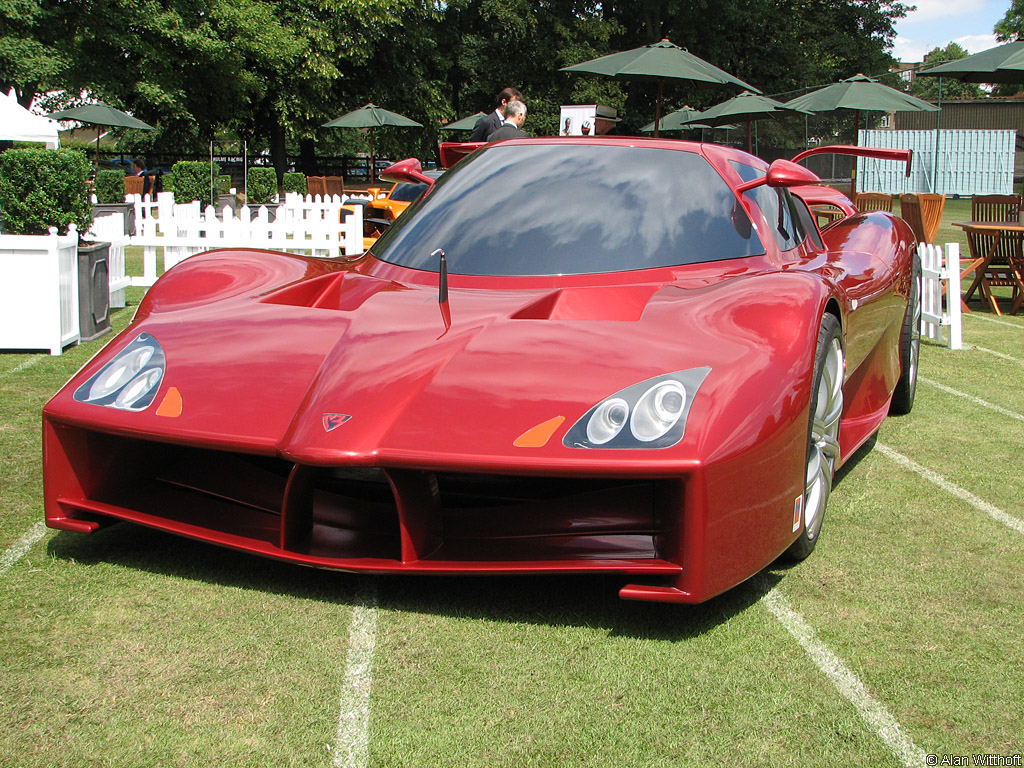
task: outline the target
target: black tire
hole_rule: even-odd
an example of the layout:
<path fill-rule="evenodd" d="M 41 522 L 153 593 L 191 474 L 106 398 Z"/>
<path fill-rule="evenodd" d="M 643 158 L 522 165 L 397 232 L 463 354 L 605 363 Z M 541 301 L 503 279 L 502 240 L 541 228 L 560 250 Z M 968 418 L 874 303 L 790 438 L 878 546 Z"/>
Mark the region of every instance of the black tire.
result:
<path fill-rule="evenodd" d="M 811 554 L 817 544 L 839 457 L 839 426 L 843 405 L 844 357 L 840 324 L 834 316 L 828 314 L 823 317 L 819 331 L 812 380 L 805 473 L 805 489 L 802 501 L 802 529 L 800 535 L 784 554 L 789 560 L 802 560 Z"/>
<path fill-rule="evenodd" d="M 921 305 L 922 281 L 920 258 L 915 252 L 912 264 L 912 277 L 909 297 L 901 331 L 900 346 L 901 373 L 893 393 L 889 411 L 892 415 L 904 415 L 911 411 L 914 403 L 917 385 L 921 335 Z"/>

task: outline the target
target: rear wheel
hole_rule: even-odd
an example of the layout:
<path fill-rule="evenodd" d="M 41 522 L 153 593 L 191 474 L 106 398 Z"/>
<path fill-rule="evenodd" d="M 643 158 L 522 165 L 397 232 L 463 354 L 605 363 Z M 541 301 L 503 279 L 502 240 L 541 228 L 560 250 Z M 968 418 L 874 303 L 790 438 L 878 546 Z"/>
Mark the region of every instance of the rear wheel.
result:
<path fill-rule="evenodd" d="M 802 532 L 785 554 L 793 560 L 801 560 L 810 555 L 816 545 L 821 529 L 826 506 L 832 487 L 836 464 L 839 458 L 839 428 L 843 407 L 844 356 L 839 322 L 833 315 L 825 315 L 820 326 L 815 360 L 810 409 L 804 495 L 802 507 Z"/>
<path fill-rule="evenodd" d="M 921 286 L 921 270 L 920 257 L 915 254 L 913 261 L 911 287 L 901 333 L 900 348 L 901 375 L 894 390 L 890 406 L 890 413 L 900 415 L 909 413 L 912 409 L 916 393 L 920 348 L 922 315 Z"/>

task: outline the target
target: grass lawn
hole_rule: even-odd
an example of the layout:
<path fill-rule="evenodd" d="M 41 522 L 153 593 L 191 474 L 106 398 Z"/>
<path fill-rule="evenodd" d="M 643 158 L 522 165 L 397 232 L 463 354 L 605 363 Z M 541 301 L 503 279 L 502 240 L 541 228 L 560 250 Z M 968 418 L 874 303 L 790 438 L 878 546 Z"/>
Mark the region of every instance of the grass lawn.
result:
<path fill-rule="evenodd" d="M 1024 520 L 1024 404 L 1024 319 L 976 311 L 964 319 L 965 350 L 924 343 L 920 385 L 913 414 L 886 421 L 875 444 L 846 466 L 830 501 L 821 543 L 810 559 L 789 568 L 774 567 L 720 598 L 692 607 L 622 602 L 615 593 L 624 580 L 611 577 L 431 578 L 361 577 L 284 565 L 121 523 L 90 536 L 42 530 L 40 410 L 45 401 L 109 338 L 70 349 L 62 356 L 0 354 L 0 436 L 5 469 L 0 478 L 0 551 L 28 547 L 24 557 L 0 560 L 0 766 L 598 766 L 896 766 L 935 755 L 1020 754 L 1024 746 L 1024 535 L 994 517 L 991 510 Z M 783 599 L 896 723 L 920 754 L 910 760 L 896 755 L 878 731 L 766 606 L 768 594 Z M 339 756 L 335 735 L 353 721 L 342 714 L 354 680 L 367 684 L 372 680 L 365 755 Z M 372 616 L 371 670 L 353 665 L 357 617 Z M 969 201 L 948 201 L 945 222 L 969 219 Z M 963 241 L 961 231 L 944 224 L 937 242 Z M 115 327 L 126 326 L 134 305 L 114 313 Z"/>

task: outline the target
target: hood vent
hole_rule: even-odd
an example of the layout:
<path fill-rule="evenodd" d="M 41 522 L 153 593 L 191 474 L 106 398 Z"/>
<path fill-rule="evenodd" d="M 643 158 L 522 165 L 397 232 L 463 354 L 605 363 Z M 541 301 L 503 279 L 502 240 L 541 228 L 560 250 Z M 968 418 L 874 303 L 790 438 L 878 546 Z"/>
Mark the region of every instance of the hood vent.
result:
<path fill-rule="evenodd" d="M 651 297 L 660 289 L 661 285 L 635 285 L 631 286 L 609 286 L 560 289 L 548 294 L 524 307 L 512 315 L 512 319 L 574 321 L 609 321 L 638 322 Z"/>

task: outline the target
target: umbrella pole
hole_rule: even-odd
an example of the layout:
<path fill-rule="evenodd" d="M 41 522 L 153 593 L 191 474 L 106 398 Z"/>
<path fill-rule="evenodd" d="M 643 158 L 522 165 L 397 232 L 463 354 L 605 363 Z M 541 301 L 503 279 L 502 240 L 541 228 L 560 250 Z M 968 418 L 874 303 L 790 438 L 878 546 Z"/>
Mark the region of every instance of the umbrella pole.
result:
<path fill-rule="evenodd" d="M 374 186 L 375 178 L 375 159 L 372 128 L 369 128 L 367 132 L 370 146 L 370 187 Z"/>
<path fill-rule="evenodd" d="M 658 82 L 658 88 L 656 108 L 656 116 L 654 132 L 654 138 L 659 138 L 659 129 L 662 109 L 663 87 L 663 80 L 659 79 Z"/>
<path fill-rule="evenodd" d="M 94 155 L 95 161 L 95 172 L 98 173 L 98 163 L 99 147 L 102 129 L 102 126 L 98 125 L 97 128 L 97 133 L 96 146 Z"/>
<path fill-rule="evenodd" d="M 857 158 L 854 156 L 851 174 L 851 199 L 855 198 L 857 186 Z M 854 145 L 859 145 L 859 110 L 855 110 L 854 131 Z"/>
<path fill-rule="evenodd" d="M 747 124 L 747 128 L 748 152 L 753 153 L 752 125 L 752 121 L 748 119 Z"/>

